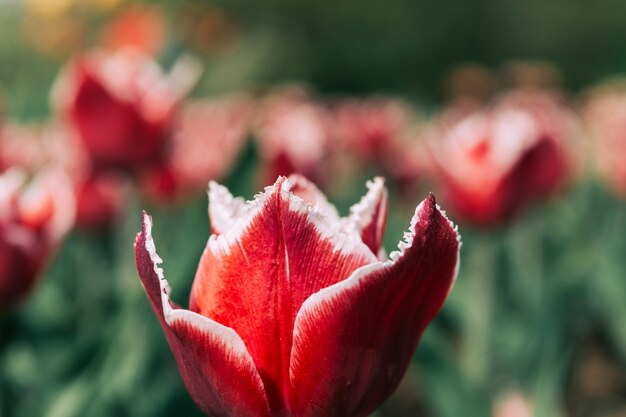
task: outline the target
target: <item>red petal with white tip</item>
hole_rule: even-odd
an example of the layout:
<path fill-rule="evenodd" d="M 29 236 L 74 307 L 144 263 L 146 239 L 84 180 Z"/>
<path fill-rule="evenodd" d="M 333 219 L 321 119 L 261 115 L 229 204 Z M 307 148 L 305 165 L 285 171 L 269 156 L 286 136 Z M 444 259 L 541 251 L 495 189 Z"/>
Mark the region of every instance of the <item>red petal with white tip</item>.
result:
<path fill-rule="evenodd" d="M 41 276 L 41 272 L 47 261 L 53 257 L 62 239 L 73 225 L 75 207 L 71 183 L 66 174 L 56 169 L 44 167 L 29 178 L 28 173 L 19 168 L 13 168 L 0 175 L 0 311 L 8 309 L 26 297 Z"/>
<path fill-rule="evenodd" d="M 208 211 L 211 228 L 213 234 L 220 234 L 231 228 L 238 220 L 243 217 L 246 209 L 245 200 L 240 197 L 234 197 L 227 188 L 213 181 L 210 181 L 208 193 L 209 201 Z"/>
<path fill-rule="evenodd" d="M 354 272 L 348 279 L 318 292 L 306 300 L 296 318 L 290 369 L 293 399 L 290 408 L 292 414 L 302 416 L 366 416 L 384 401 L 395 389 L 406 369 L 423 331 L 439 310 L 448 294 L 455 279 L 459 257 L 459 236 L 451 223 L 438 209 L 431 195 L 417 209 L 405 241 L 399 245 L 400 251 L 391 254 L 392 260 L 365 266 Z"/>
<path fill-rule="evenodd" d="M 363 241 L 372 251 L 375 255 L 381 253 L 382 243 L 386 226 L 387 208 L 387 191 L 384 185 L 384 181 L 382 177 L 377 177 L 372 181 L 367 181 L 368 192 L 359 202 L 351 207 L 346 227 L 358 231 Z"/>
<path fill-rule="evenodd" d="M 151 234 L 152 223 L 150 217 L 144 213 L 144 218 L 142 232 L 138 234 L 135 244 L 136 263 L 141 280 L 155 312 L 160 321 L 178 364 L 183 379 L 192 397 L 202 411 L 211 416 L 238 417 L 270 417 L 270 412 L 262 381 L 242 340 L 234 330 L 205 317 L 184 309 L 180 309 L 171 303 L 169 299 L 167 282 L 163 276 L 163 271 L 158 265 L 161 261 L 157 254 Z"/>
<path fill-rule="evenodd" d="M 325 195 L 319 190 L 315 184 L 303 176 L 298 174 L 293 174 L 289 176 L 289 181 L 291 185 L 291 192 L 302 199 L 327 217 L 330 223 L 340 221 L 339 215 L 335 206 L 329 203 Z"/>
<path fill-rule="evenodd" d="M 281 176 L 273 187 L 269 187 L 251 203 L 247 203 L 244 216 L 222 234 L 210 238 L 200 263 L 192 291 L 190 305 L 192 310 L 234 329 L 245 343 L 264 382 L 271 409 L 280 411 L 286 406 L 291 387 L 288 374 L 292 343 L 293 327 L 296 315 L 307 298 L 321 289 L 346 279 L 357 268 L 378 260 L 359 239 L 344 234 L 315 209 L 290 192 L 290 183 Z"/>

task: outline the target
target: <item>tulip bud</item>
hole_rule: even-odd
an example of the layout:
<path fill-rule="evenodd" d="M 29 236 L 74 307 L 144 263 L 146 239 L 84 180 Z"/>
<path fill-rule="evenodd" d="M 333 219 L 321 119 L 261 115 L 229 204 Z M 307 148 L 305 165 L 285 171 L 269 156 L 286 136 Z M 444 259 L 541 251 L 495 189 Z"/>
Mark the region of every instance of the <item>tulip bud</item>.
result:
<path fill-rule="evenodd" d="M 29 180 L 25 172 L 13 169 L 0 175 L 0 310 L 5 310 L 13 306 L 27 296 L 41 275 L 42 270 L 56 250 L 61 240 L 73 224 L 74 216 L 74 201 L 71 186 L 65 174 L 55 170 L 41 171 Z"/>
<path fill-rule="evenodd" d="M 527 93 L 512 93 L 488 108 L 456 111 L 452 109 L 438 120 L 433 128 L 431 146 L 436 174 L 450 208 L 459 216 L 472 223 L 490 225 L 509 220 L 530 203 L 553 194 L 566 184 L 572 173 L 572 162 L 569 147 L 573 141 L 577 128 L 572 113 L 547 96 Z"/>
<path fill-rule="evenodd" d="M 192 101 L 183 106 L 175 126 L 169 152 L 162 164 L 152 167 L 144 172 L 142 178 L 142 188 L 147 195 L 158 200 L 167 200 L 205 190 L 209 181 L 221 179 L 230 172 L 248 137 L 251 126 L 254 104 L 250 98 L 242 95 L 235 95 L 212 100 L 200 100 Z"/>
<path fill-rule="evenodd" d="M 271 181 L 279 175 L 301 174 L 320 182 L 324 176 L 324 166 L 329 149 L 329 128 L 330 118 L 326 110 L 312 99 L 305 90 L 298 87 L 290 87 L 272 94 L 262 102 L 256 131 L 256 135 L 259 142 L 259 151 L 263 166 L 265 179 Z"/>
<path fill-rule="evenodd" d="M 135 50 L 124 49 L 109 53 L 101 51 L 92 52 L 76 58 L 65 69 L 59 77 L 52 92 L 53 105 L 61 115 L 75 130 L 95 168 L 117 168 L 132 170 L 160 161 L 164 154 L 175 111 L 188 86 L 179 86 L 177 80 L 164 74 L 156 62 Z"/>
<path fill-rule="evenodd" d="M 432 194 L 419 204 L 404 238 L 388 259 L 379 260 L 386 219 L 386 191 L 381 177 L 369 182 L 367 194 L 342 218 L 319 190 L 303 177 L 295 176 L 288 179 L 281 177 L 250 203 L 232 196 L 226 188 L 212 182 L 209 187 L 209 215 L 213 232 L 200 261 L 191 293 L 189 310 L 170 302 L 169 289 L 152 236 L 152 219 L 144 212 L 143 227 L 135 242 L 136 264 L 141 281 L 168 340 L 187 388 L 200 409 L 208 415 L 229 417 L 254 416 L 312 417 L 322 415 L 352 417 L 367 417 L 395 390 L 406 370 L 423 331 L 439 310 L 452 288 L 458 269 L 460 241 L 456 228 L 438 207 Z"/>

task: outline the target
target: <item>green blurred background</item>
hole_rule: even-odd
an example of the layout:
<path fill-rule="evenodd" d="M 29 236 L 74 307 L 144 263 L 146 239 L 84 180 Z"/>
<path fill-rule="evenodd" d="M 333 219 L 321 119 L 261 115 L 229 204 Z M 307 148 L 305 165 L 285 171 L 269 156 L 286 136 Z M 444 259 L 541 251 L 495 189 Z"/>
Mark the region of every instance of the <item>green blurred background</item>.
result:
<path fill-rule="evenodd" d="M 602 185 L 582 174 L 580 181 L 561 196 L 538 207 L 509 226 L 487 232 L 460 226 L 463 239 L 461 272 L 450 299 L 424 337 L 406 380 L 377 416 L 488 416 L 499 399 L 511 392 L 522 392 L 533 405 L 537 416 L 626 416 L 626 204 L 606 191 Z M 452 68 L 470 61 L 497 71 L 513 58 L 546 61 L 558 68 L 562 85 L 572 96 L 594 83 L 623 70 L 626 62 L 626 2 L 614 0 L 510 0 L 344 1 L 285 0 L 158 1 L 167 22 L 167 44 L 159 60 L 167 67 L 185 51 L 201 59 L 207 68 L 193 95 L 210 96 L 236 90 L 264 90 L 277 83 L 303 80 L 324 94 L 393 94 L 432 109 L 446 101 L 444 82 Z M 157 207 L 135 199 L 112 230 L 103 234 L 73 232 L 32 297 L 14 312 L 0 317 L 0 417 L 201 416 L 184 389 L 174 361 L 136 275 L 132 247 L 143 207 L 154 216 L 155 241 L 176 301 L 185 304 L 199 257 L 209 233 L 205 197 L 174 207 Z M 97 44 L 101 26 L 132 2 L 117 0 L 80 1 L 76 0 L 0 0 L 0 83 L 6 116 L 23 122 L 49 118 L 48 93 L 57 73 L 72 53 Z M 250 198 L 257 190 L 255 149 L 249 147 L 225 182 L 234 194 Z M 394 248 L 409 222 L 413 207 L 401 203 L 392 190 L 386 248 Z M 365 189 L 360 186 L 332 197 L 344 213 Z"/>

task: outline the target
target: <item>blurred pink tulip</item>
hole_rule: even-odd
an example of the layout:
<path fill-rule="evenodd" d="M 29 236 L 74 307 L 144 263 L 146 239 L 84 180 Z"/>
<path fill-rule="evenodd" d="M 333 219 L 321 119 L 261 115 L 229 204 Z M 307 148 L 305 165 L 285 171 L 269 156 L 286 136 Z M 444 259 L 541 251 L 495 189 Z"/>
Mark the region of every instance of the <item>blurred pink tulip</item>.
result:
<path fill-rule="evenodd" d="M 389 178 L 400 192 L 411 199 L 428 169 L 430 155 L 420 133 L 423 124 L 407 103 L 397 99 L 378 97 L 371 97 L 363 100 L 345 99 L 333 105 L 333 116 L 332 135 L 339 145 L 333 149 L 333 171 L 345 171 L 350 165 L 345 162 L 351 159 L 354 171 L 368 165 Z"/>
<path fill-rule="evenodd" d="M 198 100 L 187 103 L 182 109 L 175 125 L 169 152 L 163 164 L 154 167 L 145 173 L 142 185 L 147 194 L 158 199 L 167 199 L 205 189 L 209 181 L 222 179 L 232 168 L 250 132 L 254 108 L 254 103 L 251 98 L 243 95 L 235 95 L 209 100 Z"/>
<path fill-rule="evenodd" d="M 66 175 L 56 169 L 42 170 L 29 179 L 26 172 L 16 169 L 11 169 L 0 176 L 0 310 L 6 310 L 22 300 L 31 290 L 40 276 L 43 268 L 52 256 L 63 237 L 73 225 L 75 209 L 71 184 Z"/>
<path fill-rule="evenodd" d="M 532 201 L 549 196 L 561 188 L 570 178 L 573 167 L 569 148 L 574 140 L 577 125 L 573 114 L 550 96 L 534 93 L 517 92 L 506 95 L 489 108 L 458 111 L 452 108 L 436 121 L 433 128 L 431 149 L 433 153 L 434 168 L 449 208 L 460 218 L 473 223 L 487 225 L 509 220 Z"/>
<path fill-rule="evenodd" d="M 69 172 L 73 172 L 83 161 L 84 156 L 81 148 L 75 137 L 60 123 L 53 121 L 40 124 L 19 124 L 12 122 L 8 122 L 0 128 L 0 169 L 5 170 L 15 166 L 26 168 L 30 171 L 35 171 L 46 165 L 54 165 L 62 168 Z"/>
<path fill-rule="evenodd" d="M 88 229 L 102 228 L 110 224 L 120 213 L 123 207 L 122 178 L 119 174 L 112 172 L 95 172 L 80 143 L 71 130 L 56 122 L 20 125 L 13 123 L 8 124 L 0 132 L 0 168 L 4 170 L 17 167 L 34 172 L 46 166 L 55 166 L 67 173 L 73 184 L 76 203 L 76 224 L 79 228 Z"/>
<path fill-rule="evenodd" d="M 271 182 L 279 175 L 302 174 L 318 182 L 323 182 L 329 149 L 329 142 L 330 116 L 327 110 L 313 100 L 305 90 L 299 87 L 289 87 L 273 93 L 262 102 L 256 132 L 263 166 L 265 182 Z"/>

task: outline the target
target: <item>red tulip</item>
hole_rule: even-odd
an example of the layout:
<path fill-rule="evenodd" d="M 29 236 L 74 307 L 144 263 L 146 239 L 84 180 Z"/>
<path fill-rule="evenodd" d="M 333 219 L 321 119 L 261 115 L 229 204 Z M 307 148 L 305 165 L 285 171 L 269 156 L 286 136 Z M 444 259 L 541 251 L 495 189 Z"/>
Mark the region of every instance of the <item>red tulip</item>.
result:
<path fill-rule="evenodd" d="M 116 172 L 95 172 L 77 139 L 69 130 L 56 123 L 49 123 L 41 125 L 21 125 L 11 124 L 6 126 L 0 133 L 0 168 L 7 169 L 17 166 L 32 171 L 37 171 L 48 165 L 60 166 L 72 179 L 76 203 L 75 225 L 84 229 L 98 229 L 110 225 L 115 217 L 121 212 L 123 205 L 123 178 Z"/>
<path fill-rule="evenodd" d="M 371 98 L 363 101 L 349 100 L 339 103 L 334 112 L 335 128 L 335 134 L 340 142 L 349 150 L 357 153 L 361 158 L 378 162 L 384 162 L 384 158 L 394 147 L 399 139 L 405 132 L 408 126 L 408 107 L 400 101 L 380 98 Z"/>
<path fill-rule="evenodd" d="M 41 274 L 42 269 L 57 247 L 61 239 L 73 224 L 74 214 L 74 201 L 70 183 L 64 174 L 57 171 L 42 171 L 29 182 L 25 172 L 14 169 L 0 175 L 0 310 L 7 309 L 25 297 L 30 291 Z"/>
<path fill-rule="evenodd" d="M 490 108 L 441 118 L 436 129 L 433 151 L 436 170 L 445 193 L 447 203 L 456 214 L 468 221 L 480 224 L 494 224 L 511 218 L 530 202 L 549 195 L 561 188 L 570 177 L 572 169 L 568 146 L 575 132 L 575 124 L 572 114 L 548 96 L 523 93 L 516 93 L 505 97 Z"/>
<path fill-rule="evenodd" d="M 147 171 L 143 179 L 143 186 L 145 193 L 158 199 L 170 199 L 179 195 L 205 189 L 209 180 L 221 179 L 232 169 L 236 159 L 243 147 L 250 132 L 254 105 L 249 97 L 236 95 L 212 100 L 199 100 L 188 103 L 182 108 L 174 129 L 170 150 L 164 163 Z"/>
<path fill-rule="evenodd" d="M 617 192 L 626 196 L 626 86 L 619 84 L 600 87 L 593 91 L 584 109 L 584 116 L 592 136 L 592 147 L 599 172 L 607 182 Z"/>
<path fill-rule="evenodd" d="M 182 97 L 193 83 L 197 74 L 196 64 L 186 65 L 184 60 L 171 74 L 164 75 L 158 65 L 148 57 L 134 50 L 124 49 L 112 53 L 92 52 L 74 60 L 60 76 L 53 91 L 53 103 L 61 114 L 75 129 L 90 158 L 97 169 L 114 167 L 130 170 L 160 161 L 163 156 L 174 113 Z"/>
<path fill-rule="evenodd" d="M 140 278 L 168 339 L 189 392 L 199 407 L 208 415 L 231 416 L 335 416 L 352 417 L 367 416 L 394 391 L 406 369 L 424 329 L 437 313 L 451 289 L 458 267 L 459 237 L 455 228 L 439 209 L 432 194 L 418 206 L 405 239 L 386 261 L 377 258 L 385 222 L 386 192 L 381 178 L 369 184 L 369 192 L 351 211 L 350 217 L 341 218 L 317 188 L 301 177 L 292 178 L 295 184 L 281 176 L 272 187 L 268 187 L 250 203 L 234 197 L 223 187 L 211 182 L 209 214 L 213 231 L 199 264 L 191 294 L 189 311 L 170 302 L 169 291 L 151 234 L 152 219 L 144 214 L 143 228 L 135 243 L 136 262 Z"/>
<path fill-rule="evenodd" d="M 76 195 L 76 223 L 78 227 L 85 229 L 104 229 L 110 226 L 123 210 L 124 204 L 124 181 L 120 176 L 110 173 L 99 173 L 84 178 L 75 184 L 74 188 Z"/>
<path fill-rule="evenodd" d="M 333 107 L 334 122 L 332 134 L 340 146 L 342 152 L 332 153 L 333 171 L 336 178 L 339 171 L 350 175 L 350 167 L 354 171 L 366 164 L 375 165 L 376 169 L 383 172 L 392 180 L 395 187 L 404 195 L 412 197 L 429 167 L 430 158 L 425 141 L 421 140 L 421 124 L 409 105 L 401 100 L 378 97 L 373 97 L 363 100 L 342 100 Z"/>
<path fill-rule="evenodd" d="M 329 115 L 325 109 L 311 98 L 304 89 L 296 87 L 290 87 L 272 94 L 262 103 L 256 134 L 259 141 L 259 149 L 265 172 L 263 177 L 271 181 L 279 175 L 301 174 L 320 182 L 324 174 L 324 166 L 329 146 Z"/>

